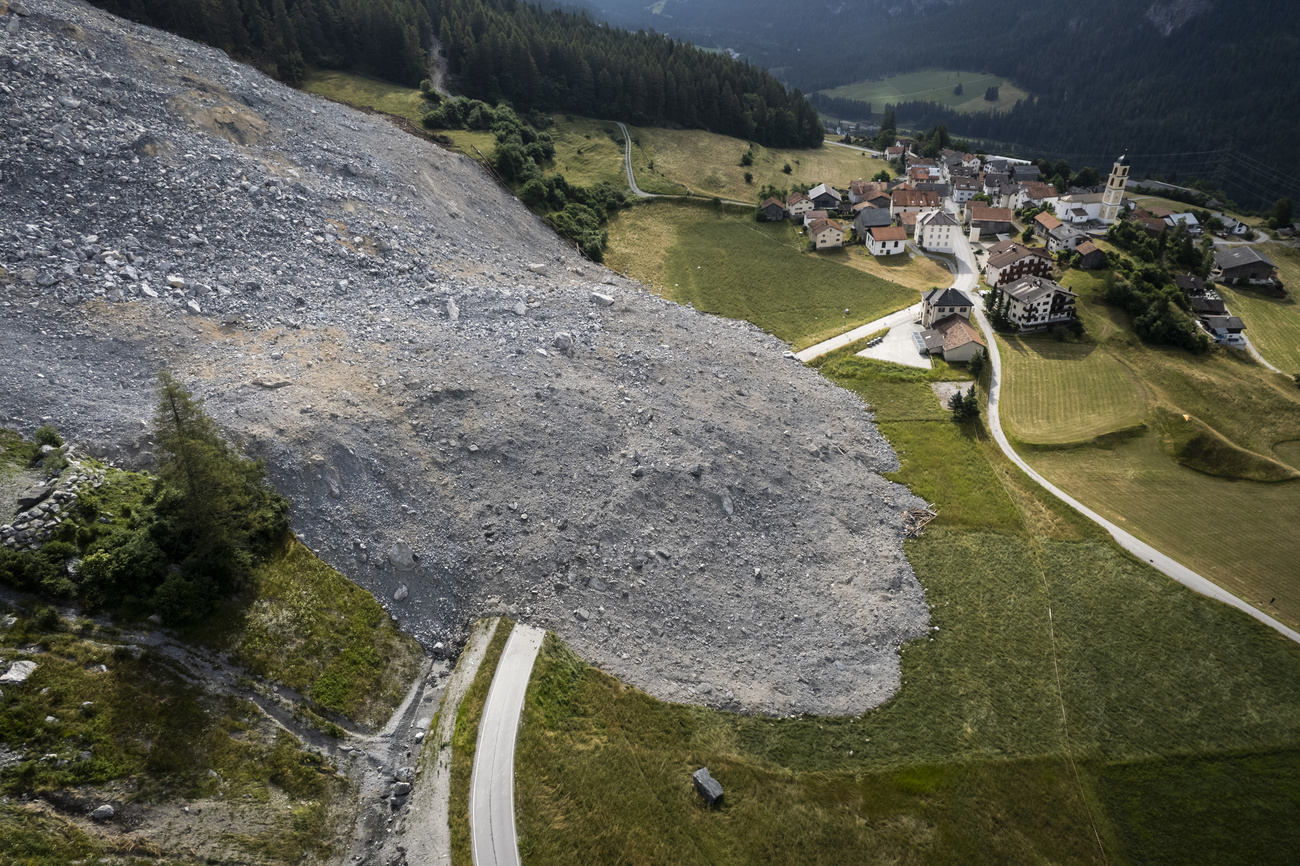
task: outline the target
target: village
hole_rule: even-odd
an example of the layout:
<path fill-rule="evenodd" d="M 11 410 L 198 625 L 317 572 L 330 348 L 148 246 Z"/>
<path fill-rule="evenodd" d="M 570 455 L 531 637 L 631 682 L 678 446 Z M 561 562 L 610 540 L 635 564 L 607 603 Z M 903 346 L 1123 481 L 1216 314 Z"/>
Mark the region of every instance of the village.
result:
<path fill-rule="evenodd" d="M 1126 239 L 1131 246 L 1135 237 L 1154 238 L 1162 248 L 1175 240 L 1199 242 L 1212 256 L 1199 273 L 1173 273 L 1173 279 L 1199 329 L 1217 345 L 1250 350 L 1243 319 L 1228 309 L 1215 284 L 1256 286 L 1279 298 L 1286 293 L 1273 262 L 1250 244 L 1255 234 L 1248 225 L 1226 214 L 1143 206 L 1125 193 L 1138 184 L 1130 177 L 1129 155 L 1118 156 L 1104 185 L 1060 191 L 1042 178 L 1039 167 L 1025 160 L 943 150 L 936 159 L 916 155 L 912 140 L 900 140 L 882 153 L 899 173 L 894 179 L 853 180 L 843 192 L 826 183 L 781 197 L 771 196 L 760 202 L 758 218 L 771 221 L 788 220 L 802 227 L 812 252 L 860 244 L 875 258 L 925 255 L 942 262 L 956 275 L 954 257 L 968 255 L 979 275 L 972 290 L 984 299 L 969 297 L 956 287 L 926 291 L 910 322 L 916 357 L 895 334 L 894 349 L 869 346 L 862 354 L 916 366 L 929 366 L 929 356 L 964 363 L 987 349 L 970 319 L 981 302 L 998 330 L 1021 332 L 1080 331 L 1075 311 L 1075 293 L 1057 281 L 1066 269 L 1094 270 L 1118 266 Z"/>

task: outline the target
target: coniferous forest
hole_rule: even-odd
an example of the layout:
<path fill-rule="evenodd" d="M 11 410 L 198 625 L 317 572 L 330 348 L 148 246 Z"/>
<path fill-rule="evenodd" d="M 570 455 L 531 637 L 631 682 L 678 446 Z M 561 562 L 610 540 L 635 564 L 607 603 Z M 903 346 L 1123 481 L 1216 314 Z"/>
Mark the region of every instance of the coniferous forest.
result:
<path fill-rule="evenodd" d="M 627 31 L 598 24 L 584 14 L 509 0 L 92 0 L 108 11 L 219 47 L 289 83 L 300 84 L 309 66 L 359 71 L 413 86 L 429 75 L 428 52 L 437 38 L 455 87 L 468 96 L 490 102 L 506 101 L 519 110 L 560 111 L 626 120 L 636 124 L 701 128 L 777 147 L 814 147 L 823 139 L 818 115 L 798 91 L 789 91 L 764 69 L 654 33 Z"/>

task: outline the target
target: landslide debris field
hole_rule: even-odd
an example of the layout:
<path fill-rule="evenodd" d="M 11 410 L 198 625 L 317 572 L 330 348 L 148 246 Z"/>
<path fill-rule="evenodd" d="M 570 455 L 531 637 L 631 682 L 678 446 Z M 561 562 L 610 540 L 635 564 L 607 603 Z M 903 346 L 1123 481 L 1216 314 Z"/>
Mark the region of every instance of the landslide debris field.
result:
<path fill-rule="evenodd" d="M 294 503 L 293 528 L 325 560 L 373 592 L 429 648 L 458 646 L 472 618 L 496 611 L 553 630 L 594 663 L 659 697 L 763 713 L 856 713 L 880 704 L 899 686 L 897 646 L 928 628 L 927 604 L 902 551 L 902 510 L 924 504 L 878 474 L 898 465 L 858 399 L 783 356 L 786 345 L 754 328 L 669 303 L 579 256 L 469 160 L 365 115 L 276 84 L 214 50 L 115 19 L 78 1 L 22 0 L 0 20 L 0 195 L 0 424 L 29 432 L 48 418 L 83 449 L 123 465 L 148 468 L 155 374 L 166 367 L 206 399 L 206 410 L 266 462 L 273 481 Z"/>

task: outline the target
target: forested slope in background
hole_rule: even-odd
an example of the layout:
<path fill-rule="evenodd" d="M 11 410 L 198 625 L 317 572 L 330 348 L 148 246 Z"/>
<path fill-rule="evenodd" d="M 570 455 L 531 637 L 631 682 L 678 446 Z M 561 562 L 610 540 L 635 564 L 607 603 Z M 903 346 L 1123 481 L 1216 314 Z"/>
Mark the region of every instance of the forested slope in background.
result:
<path fill-rule="evenodd" d="M 817 114 L 798 92 L 790 92 L 762 68 L 652 33 L 632 33 L 596 23 L 585 14 L 506 0 L 91 0 L 104 9 L 221 48 L 290 83 L 299 84 L 308 66 L 354 70 L 413 85 L 428 75 L 426 51 L 436 33 L 458 88 L 469 96 L 493 102 L 505 99 L 521 110 L 562 111 L 627 120 L 642 125 L 697 127 L 778 147 L 819 146 L 822 136 Z"/>
<path fill-rule="evenodd" d="M 1292 3 L 1232 3 L 1227 0 L 1076 0 L 1068 4 L 1021 0 L 851 0 L 810 15 L 807 7 L 769 0 L 667 0 L 660 15 L 651 15 L 640 0 L 596 0 L 611 21 L 626 26 L 650 26 L 702 45 L 732 47 L 807 92 L 928 67 L 987 71 L 1009 78 L 1036 97 L 1003 115 L 959 115 L 929 104 L 905 103 L 897 107 L 898 122 L 918 127 L 944 122 L 951 132 L 965 137 L 1016 144 L 1037 155 L 1094 163 L 1128 149 L 1137 173 L 1176 173 L 1180 179 L 1200 175 L 1217 180 L 1243 201 L 1271 202 L 1282 194 L 1300 194 L 1295 166 L 1300 160 L 1300 116 L 1291 108 L 1296 80 L 1300 77 L 1300 19 Z"/>

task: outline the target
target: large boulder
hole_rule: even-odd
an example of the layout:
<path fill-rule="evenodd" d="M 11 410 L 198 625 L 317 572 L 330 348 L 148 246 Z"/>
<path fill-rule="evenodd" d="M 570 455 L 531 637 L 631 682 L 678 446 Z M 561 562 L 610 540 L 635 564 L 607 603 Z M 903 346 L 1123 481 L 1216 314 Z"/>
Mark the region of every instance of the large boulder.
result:
<path fill-rule="evenodd" d="M 713 778 L 707 768 L 701 768 L 693 774 L 694 783 L 697 790 L 710 806 L 716 806 L 723 796 L 723 789 L 719 782 Z"/>

